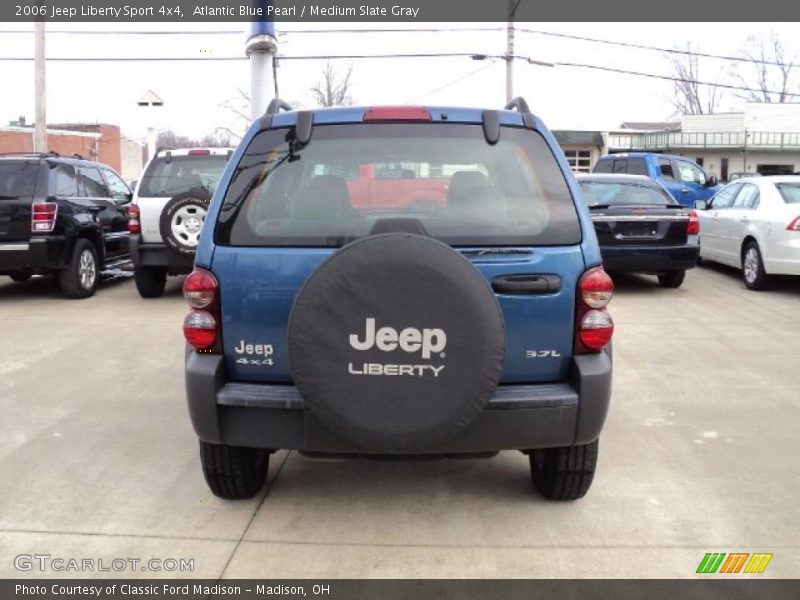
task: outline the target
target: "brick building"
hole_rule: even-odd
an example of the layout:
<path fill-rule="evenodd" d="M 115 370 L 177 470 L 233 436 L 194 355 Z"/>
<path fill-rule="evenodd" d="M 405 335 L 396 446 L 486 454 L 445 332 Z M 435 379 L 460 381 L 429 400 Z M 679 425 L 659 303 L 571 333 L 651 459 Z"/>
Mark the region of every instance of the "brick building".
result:
<path fill-rule="evenodd" d="M 53 124 L 47 128 L 48 149 L 63 156 L 78 154 L 85 158 L 107 164 L 117 171 L 127 180 L 136 179 L 143 166 L 144 158 L 143 145 L 122 135 L 118 126 L 106 124 Z M 0 153 L 33 152 L 34 130 L 32 126 L 1 126 L 0 131 Z"/>

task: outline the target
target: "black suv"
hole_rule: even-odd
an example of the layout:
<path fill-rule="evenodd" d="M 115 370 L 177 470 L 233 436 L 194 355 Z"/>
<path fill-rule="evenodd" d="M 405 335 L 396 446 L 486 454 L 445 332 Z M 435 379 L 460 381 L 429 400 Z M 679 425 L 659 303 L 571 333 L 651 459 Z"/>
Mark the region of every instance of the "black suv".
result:
<path fill-rule="evenodd" d="M 25 281 L 35 274 L 57 274 L 62 293 L 73 298 L 90 297 L 96 289 L 100 270 L 129 266 L 127 208 L 131 200 L 131 191 L 118 174 L 105 165 L 76 156 L 69 158 L 51 154 L 15 154 L 0 157 L 0 275 L 8 275 L 15 281 Z"/>

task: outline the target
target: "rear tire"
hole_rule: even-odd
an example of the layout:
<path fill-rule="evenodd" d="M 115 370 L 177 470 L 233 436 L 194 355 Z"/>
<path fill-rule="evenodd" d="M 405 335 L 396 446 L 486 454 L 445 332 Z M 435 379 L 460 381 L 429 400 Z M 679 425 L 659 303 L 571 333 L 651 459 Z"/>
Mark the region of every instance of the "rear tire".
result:
<path fill-rule="evenodd" d="M 676 271 L 670 271 L 658 274 L 658 281 L 661 286 L 667 288 L 679 288 L 682 284 L 685 278 L 686 273 L 685 270 L 678 270 Z"/>
<path fill-rule="evenodd" d="M 742 268 L 743 280 L 746 287 L 751 290 L 763 290 L 768 288 L 771 281 L 764 268 L 763 261 L 758 244 L 754 241 L 750 241 L 745 248 L 742 257 Z"/>
<path fill-rule="evenodd" d="M 535 487 L 545 498 L 553 500 L 573 500 L 581 498 L 587 493 L 592 483 L 597 464 L 599 441 L 597 440 L 589 444 L 530 451 L 529 457 L 532 480 Z"/>
<path fill-rule="evenodd" d="M 15 282 L 21 283 L 27 281 L 32 277 L 32 273 L 25 272 L 19 271 L 21 272 L 17 272 L 9 274 L 9 277 Z"/>
<path fill-rule="evenodd" d="M 226 499 L 248 499 L 256 495 L 262 488 L 267 478 L 269 458 L 269 451 L 261 449 L 215 444 L 200 441 L 200 452 L 201 462 L 206 483 L 214 495 Z"/>
<path fill-rule="evenodd" d="M 155 298 L 163 295 L 166 283 L 167 275 L 167 269 L 162 267 L 142 267 L 134 269 L 134 277 L 137 289 L 142 298 Z"/>
<path fill-rule="evenodd" d="M 67 267 L 58 273 L 59 284 L 62 291 L 67 297 L 79 299 L 92 296 L 95 292 L 99 279 L 99 266 L 96 249 L 88 239 L 78 239 L 75 244 L 74 250 Z"/>

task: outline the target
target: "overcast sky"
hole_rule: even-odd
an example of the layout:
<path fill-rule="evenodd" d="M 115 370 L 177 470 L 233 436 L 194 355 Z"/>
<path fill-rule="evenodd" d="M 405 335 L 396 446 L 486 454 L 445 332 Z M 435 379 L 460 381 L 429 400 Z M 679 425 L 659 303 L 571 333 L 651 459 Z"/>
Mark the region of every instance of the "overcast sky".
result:
<path fill-rule="evenodd" d="M 244 105 L 238 90 L 249 90 L 249 66 L 246 62 L 148 62 L 89 63 L 48 62 L 48 122 L 102 122 L 118 124 L 130 136 L 143 139 L 151 110 L 135 106 L 146 90 L 151 88 L 166 101 L 158 113 L 158 128 L 170 128 L 182 135 L 201 136 L 220 127 L 241 128 L 242 123 L 225 105 Z M 553 129 L 605 129 L 617 127 L 622 121 L 674 119 L 671 82 L 574 68 L 533 66 L 519 61 L 515 65 L 515 94 L 525 96 L 531 107 Z M 478 62 L 465 58 L 353 60 L 352 94 L 357 104 L 426 104 L 490 107 L 503 105 L 505 97 L 505 62 Z M 360 53 L 427 52 L 460 52 L 498 54 L 505 53 L 505 24 L 382 24 L 278 23 L 279 52 L 288 56 Z M 51 57 L 144 56 L 151 57 L 243 56 L 247 23 L 194 24 L 112 24 L 48 23 L 47 53 Z M 691 42 L 701 52 L 736 55 L 750 35 L 777 33 L 794 58 L 800 58 L 797 24 L 589 23 L 518 23 L 517 27 L 672 48 Z M 517 32 L 515 54 L 547 62 L 579 62 L 658 74 L 670 74 L 670 66 L 663 53 Z M 0 123 L 5 124 L 23 114 L 32 123 L 34 115 L 34 62 L 0 61 L 0 72 L 4 85 L 0 100 Z M 313 106 L 309 90 L 318 80 L 325 61 L 284 60 L 278 71 L 280 94 L 286 100 Z M 32 24 L 0 23 L 0 57 L 33 56 Z M 499 30 L 427 33 L 291 33 L 298 29 L 446 27 L 493 27 Z M 58 31 L 177 30 L 241 31 L 232 35 L 107 35 L 65 34 Z M 703 58 L 700 65 L 700 79 L 732 83 L 729 62 Z M 727 91 L 720 109 L 736 110 L 743 101 Z M 342 70 L 350 61 L 339 60 L 332 63 Z"/>

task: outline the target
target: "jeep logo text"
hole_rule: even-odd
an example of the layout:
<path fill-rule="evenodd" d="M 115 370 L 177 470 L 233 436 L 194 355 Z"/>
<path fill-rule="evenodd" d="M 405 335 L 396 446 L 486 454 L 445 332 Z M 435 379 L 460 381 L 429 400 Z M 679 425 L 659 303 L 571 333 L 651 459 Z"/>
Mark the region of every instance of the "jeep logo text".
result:
<path fill-rule="evenodd" d="M 358 338 L 358 334 L 350 334 L 349 343 L 354 349 L 362 351 L 369 350 L 375 346 L 385 352 L 391 352 L 398 348 L 409 353 L 421 352 L 421 358 L 429 359 L 432 353 L 442 352 L 446 348 L 447 338 L 445 332 L 440 329 L 425 329 L 421 330 L 411 327 L 404 329 L 400 332 L 391 327 L 382 327 L 376 331 L 376 318 L 367 318 L 363 340 Z"/>

